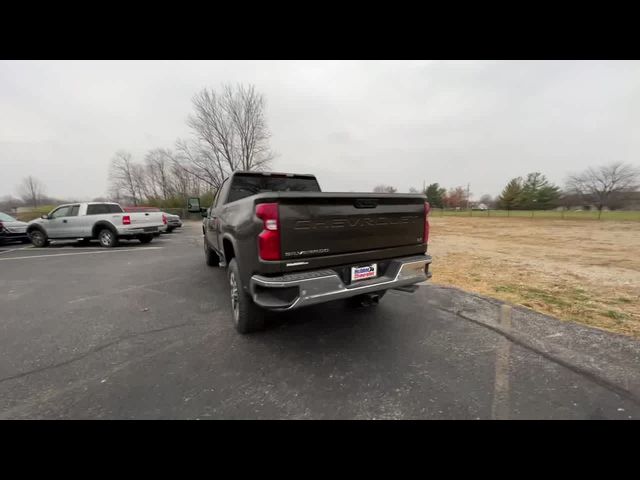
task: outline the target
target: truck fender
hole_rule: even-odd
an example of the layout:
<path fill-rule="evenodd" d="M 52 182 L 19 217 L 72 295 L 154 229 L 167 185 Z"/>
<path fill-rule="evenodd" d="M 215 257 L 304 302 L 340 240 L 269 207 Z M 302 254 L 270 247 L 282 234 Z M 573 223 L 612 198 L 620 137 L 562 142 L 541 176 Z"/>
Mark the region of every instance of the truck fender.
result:
<path fill-rule="evenodd" d="M 223 254 L 225 263 L 228 265 L 232 257 L 238 259 L 239 250 L 237 246 L 237 241 L 229 234 L 227 233 L 222 236 L 222 245 L 223 245 L 221 254 Z M 228 253 L 224 247 L 225 241 L 230 243 L 234 254 L 228 258 L 229 257 Z M 241 260 L 237 260 L 239 264 Z"/>
<path fill-rule="evenodd" d="M 98 234 L 102 229 L 107 228 L 113 231 L 116 235 L 117 237 L 118 233 L 116 227 L 111 223 L 107 221 L 103 220 L 96 222 L 92 228 L 92 236 L 93 238 L 97 238 Z"/>
<path fill-rule="evenodd" d="M 47 235 L 46 229 L 45 229 L 43 225 L 39 224 L 35 223 L 37 224 L 32 224 L 28 226 L 26 232 L 28 235 L 32 232 L 36 230 L 40 230 L 43 234 Z"/>

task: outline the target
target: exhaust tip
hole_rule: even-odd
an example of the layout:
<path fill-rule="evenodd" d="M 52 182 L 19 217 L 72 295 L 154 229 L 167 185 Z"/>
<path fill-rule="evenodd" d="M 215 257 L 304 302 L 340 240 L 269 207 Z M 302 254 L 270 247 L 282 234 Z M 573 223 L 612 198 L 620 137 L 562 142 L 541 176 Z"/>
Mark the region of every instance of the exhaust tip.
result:
<path fill-rule="evenodd" d="M 364 294 L 361 301 L 362 306 L 368 306 L 375 305 L 379 304 L 380 296 L 378 293 L 367 293 L 369 294 Z"/>

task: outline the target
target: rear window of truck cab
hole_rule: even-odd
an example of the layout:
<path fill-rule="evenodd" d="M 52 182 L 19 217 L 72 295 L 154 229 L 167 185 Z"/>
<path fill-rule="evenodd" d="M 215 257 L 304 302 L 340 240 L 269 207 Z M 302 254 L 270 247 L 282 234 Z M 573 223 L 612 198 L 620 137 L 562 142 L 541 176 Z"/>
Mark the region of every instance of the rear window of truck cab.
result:
<path fill-rule="evenodd" d="M 95 215 L 113 213 L 122 213 L 122 209 L 116 204 L 91 204 L 87 206 L 87 210 L 86 215 Z"/>
<path fill-rule="evenodd" d="M 267 192 L 321 192 L 320 187 L 315 177 L 309 176 L 264 175 L 240 174 L 233 177 L 226 203 L 233 202 L 252 195 Z"/>

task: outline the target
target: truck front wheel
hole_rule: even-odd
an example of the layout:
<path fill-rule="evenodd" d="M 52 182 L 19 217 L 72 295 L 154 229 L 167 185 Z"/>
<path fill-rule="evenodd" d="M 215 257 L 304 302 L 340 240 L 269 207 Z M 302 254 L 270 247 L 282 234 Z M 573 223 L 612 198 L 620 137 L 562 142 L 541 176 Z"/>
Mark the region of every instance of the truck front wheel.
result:
<path fill-rule="evenodd" d="M 42 230 L 38 229 L 34 229 L 29 233 L 29 237 L 33 245 L 37 248 L 41 248 L 45 247 L 49 245 L 49 241 L 47 236 Z"/>
<path fill-rule="evenodd" d="M 234 257 L 229 264 L 228 269 L 228 277 L 230 289 L 231 305 L 232 314 L 236 330 L 240 333 L 244 334 L 260 330 L 264 327 L 264 312 L 255 304 L 250 296 L 244 291 L 236 259 Z"/>

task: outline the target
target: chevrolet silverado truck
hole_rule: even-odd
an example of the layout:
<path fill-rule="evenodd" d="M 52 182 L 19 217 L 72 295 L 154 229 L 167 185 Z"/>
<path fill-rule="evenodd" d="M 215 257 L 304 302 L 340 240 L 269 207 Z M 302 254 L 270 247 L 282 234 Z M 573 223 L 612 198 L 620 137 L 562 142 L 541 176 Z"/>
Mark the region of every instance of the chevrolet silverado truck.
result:
<path fill-rule="evenodd" d="M 427 253 L 429 205 L 422 194 L 325 193 L 321 191 L 314 175 L 264 173 L 237 171 L 224 181 L 209 209 L 201 208 L 199 198 L 189 198 L 188 211 L 203 214 L 204 255 L 207 265 L 226 267 L 234 324 L 240 334 L 262 329 L 264 322 L 264 310 L 284 311 L 339 299 L 358 305 L 376 305 L 389 288 L 413 292 L 419 284 L 432 276 L 428 269 L 432 259 Z"/>
<path fill-rule="evenodd" d="M 29 222 L 27 228 L 27 233 L 34 246 L 39 248 L 48 246 L 51 239 L 74 239 L 86 242 L 97 239 L 101 246 L 108 248 L 117 246 L 120 239 L 137 239 L 142 243 L 149 243 L 166 223 L 166 217 L 160 212 L 125 212 L 119 204 L 103 202 L 90 202 L 88 203 L 75 203 L 58 206 L 49 213 Z"/>

